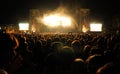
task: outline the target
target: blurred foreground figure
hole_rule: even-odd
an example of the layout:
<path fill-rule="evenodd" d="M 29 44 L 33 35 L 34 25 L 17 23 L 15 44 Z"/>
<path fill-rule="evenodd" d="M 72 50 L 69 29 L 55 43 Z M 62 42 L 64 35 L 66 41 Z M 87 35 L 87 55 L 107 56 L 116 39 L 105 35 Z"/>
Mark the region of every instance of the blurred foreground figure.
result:
<path fill-rule="evenodd" d="M 15 72 L 20 68 L 21 64 L 22 58 L 16 51 L 16 50 L 19 45 L 17 38 L 13 35 L 12 35 L 5 33 L 0 33 L 0 69 L 5 70 L 7 72 L 9 73 L 7 74 L 14 74 L 14 72 Z M 2 74 L 6 74 L 8 73 L 4 73 Z"/>
<path fill-rule="evenodd" d="M 8 74 L 5 70 L 1 69 L 0 70 L 0 74 Z"/>

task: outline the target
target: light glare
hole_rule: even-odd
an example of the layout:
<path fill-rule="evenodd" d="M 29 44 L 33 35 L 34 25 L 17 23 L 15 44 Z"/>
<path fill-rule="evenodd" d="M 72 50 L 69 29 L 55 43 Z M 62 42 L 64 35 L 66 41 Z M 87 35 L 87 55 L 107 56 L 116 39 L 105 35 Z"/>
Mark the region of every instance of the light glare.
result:
<path fill-rule="evenodd" d="M 57 15 L 50 15 L 43 18 L 43 23 L 48 26 L 55 27 L 59 26 L 66 27 L 71 26 L 71 19 L 68 17 Z"/>
<path fill-rule="evenodd" d="M 85 33 L 86 31 L 87 33 L 87 28 L 83 25 L 82 31 Z"/>

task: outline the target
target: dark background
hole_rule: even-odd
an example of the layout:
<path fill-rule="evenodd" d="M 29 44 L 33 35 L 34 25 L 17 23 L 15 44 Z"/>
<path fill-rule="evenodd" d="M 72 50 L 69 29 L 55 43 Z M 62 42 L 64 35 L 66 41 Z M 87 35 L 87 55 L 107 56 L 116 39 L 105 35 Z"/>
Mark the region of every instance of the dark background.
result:
<path fill-rule="evenodd" d="M 118 0 L 0 0 L 0 24 L 8 24 L 13 23 L 13 24 L 18 22 L 18 19 L 23 17 L 24 18 L 28 18 L 29 16 L 29 10 L 33 8 L 48 8 L 50 9 L 58 7 L 60 2 L 64 3 L 65 4 L 70 4 L 77 5 L 82 7 L 89 8 L 90 10 L 91 16 L 96 18 L 100 18 L 104 21 L 106 22 L 110 22 L 113 18 L 114 16 L 116 16 L 114 17 L 119 16 L 120 12 L 120 4 Z"/>

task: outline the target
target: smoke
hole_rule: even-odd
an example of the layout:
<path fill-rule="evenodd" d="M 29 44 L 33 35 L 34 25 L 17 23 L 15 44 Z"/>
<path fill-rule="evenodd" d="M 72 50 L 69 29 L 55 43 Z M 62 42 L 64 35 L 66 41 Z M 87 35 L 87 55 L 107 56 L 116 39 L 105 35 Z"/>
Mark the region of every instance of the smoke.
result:
<path fill-rule="evenodd" d="M 38 24 L 43 24 L 44 26 L 44 22 L 43 18 L 51 15 L 62 16 L 66 17 L 71 19 L 72 26 L 68 28 L 70 28 L 73 29 L 77 27 L 78 26 L 75 20 L 72 16 L 70 12 L 68 7 L 63 5 L 60 5 L 59 7 L 53 10 L 47 10 L 49 9 L 45 10 L 44 11 L 43 13 L 42 11 L 42 16 L 37 16 L 36 19 Z M 39 12 L 40 13 L 41 15 L 41 12 Z M 44 27 L 43 25 L 42 27 Z"/>
<path fill-rule="evenodd" d="M 59 6 L 59 7 L 53 10 L 47 10 L 45 14 L 42 15 L 47 16 L 53 14 L 59 15 L 63 16 L 69 16 L 69 12 L 67 8 L 68 7 L 66 7 L 62 5 Z M 67 14 L 68 15 L 66 15 L 66 14 Z"/>
<path fill-rule="evenodd" d="M 49 9 L 43 11 L 45 12 L 41 12 L 44 14 L 42 16 L 38 16 L 35 18 L 37 21 L 37 23 L 43 23 L 43 18 L 50 15 L 54 15 L 52 14 L 59 16 L 63 16 L 67 17 L 72 18 L 70 14 L 70 12 L 69 12 L 67 7 L 63 5 L 60 5 L 59 7 L 53 10 L 47 10 Z M 40 14 L 42 13 L 40 12 L 39 12 Z"/>

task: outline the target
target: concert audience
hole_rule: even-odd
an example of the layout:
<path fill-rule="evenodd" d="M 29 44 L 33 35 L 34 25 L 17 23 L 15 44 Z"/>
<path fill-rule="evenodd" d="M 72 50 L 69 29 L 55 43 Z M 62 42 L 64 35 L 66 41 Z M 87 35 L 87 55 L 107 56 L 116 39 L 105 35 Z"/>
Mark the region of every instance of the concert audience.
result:
<path fill-rule="evenodd" d="M 56 34 L 52 33 L 36 34 L 14 34 L 0 33 L 0 73 L 3 74 L 33 74 L 37 73 L 44 74 L 114 74 L 118 72 L 119 72 L 120 62 L 120 38 L 119 40 L 120 35 L 112 34 L 92 34 L 70 33 L 71 34 L 63 33 Z"/>

